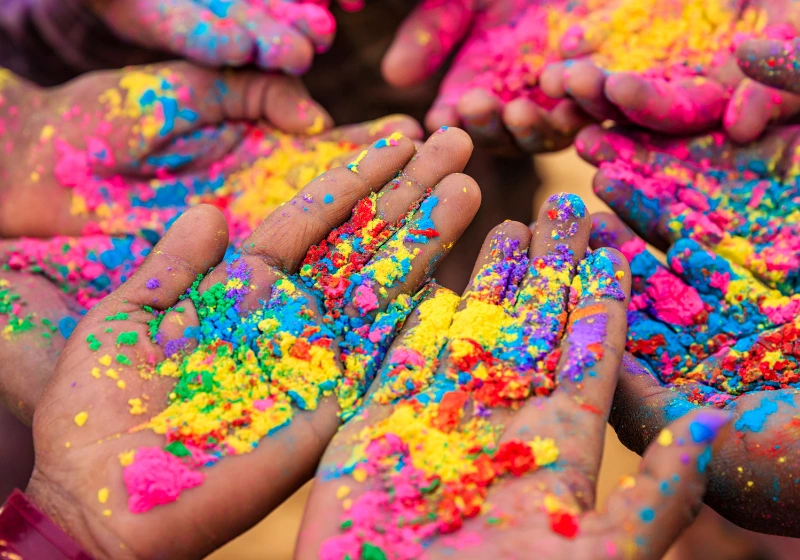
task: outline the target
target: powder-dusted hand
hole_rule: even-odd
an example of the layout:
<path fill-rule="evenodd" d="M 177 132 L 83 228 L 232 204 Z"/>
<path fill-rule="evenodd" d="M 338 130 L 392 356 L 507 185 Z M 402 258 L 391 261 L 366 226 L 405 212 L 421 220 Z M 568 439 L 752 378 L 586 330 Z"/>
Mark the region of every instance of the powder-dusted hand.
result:
<path fill-rule="evenodd" d="M 761 141 L 744 147 L 734 144 L 720 133 L 692 139 L 671 141 L 591 127 L 577 139 L 583 155 L 600 166 L 594 190 L 645 240 L 667 250 L 665 266 L 645 248 L 645 242 L 611 215 L 597 223 L 594 244 L 618 247 L 632 263 L 634 293 L 629 312 L 630 327 L 627 348 L 634 358 L 626 360 L 612 421 L 625 444 L 640 452 L 667 422 L 697 408 L 716 407 L 733 413 L 735 433 L 724 442 L 721 458 L 710 466 L 712 476 L 707 503 L 738 525 L 765 533 L 799 536 L 797 470 L 800 466 L 800 446 L 796 426 L 800 396 L 800 192 L 797 179 L 800 160 L 800 128 L 792 127 L 770 130 Z"/>
<path fill-rule="evenodd" d="M 399 132 L 414 140 L 422 135 L 418 125 L 408 117 L 397 116 L 327 131 L 328 117 L 291 78 L 248 75 L 223 75 L 182 63 L 92 74 L 59 88 L 41 90 L 8 76 L 2 90 L 2 123 L 8 135 L 0 191 L 0 236 L 14 237 L 0 242 L 0 263 L 6 271 L 0 304 L 0 385 L 5 403 L 26 422 L 30 422 L 36 400 L 55 367 L 55 360 L 79 316 L 131 276 L 169 225 L 185 210 L 204 201 L 222 209 L 228 224 L 231 243 L 238 244 L 273 210 L 290 199 L 310 180 L 328 169 L 355 159 L 370 142 Z M 225 86 L 230 103 L 220 98 L 210 103 L 198 90 L 222 78 L 212 89 Z M 219 123 L 200 126 L 205 117 Z"/>
<path fill-rule="evenodd" d="M 411 139 L 391 137 L 380 140 L 346 166 L 323 173 L 268 219 L 222 263 L 229 242 L 224 216 L 210 205 L 193 208 L 177 219 L 131 280 L 92 309 L 80 322 L 60 358 L 55 375 L 37 407 L 34 422 L 36 466 L 27 494 L 96 557 L 201 557 L 261 519 L 309 477 L 340 420 L 356 409 L 397 329 L 425 289 L 434 260 L 446 254 L 478 209 L 480 194 L 473 180 L 457 173 L 470 157 L 471 143 L 462 131 L 452 129 L 437 134 L 416 153 Z"/>
<path fill-rule="evenodd" d="M 736 64 L 735 52 L 738 44 L 750 37 L 771 37 L 780 39 L 797 36 L 800 22 L 799 4 L 794 0 L 761 0 L 754 2 L 735 0 L 614 0 L 567 31 L 561 42 L 562 56 L 573 60 L 552 65 L 542 76 L 542 89 L 552 97 L 573 99 L 589 114 L 600 120 L 613 119 L 621 123 L 630 122 L 661 132 L 676 134 L 697 133 L 722 126 L 739 142 L 754 141 L 772 120 L 792 114 L 800 108 L 800 98 L 792 94 L 779 92 L 746 78 Z"/>
<path fill-rule="evenodd" d="M 121 190 L 133 179 L 142 180 L 183 174 L 209 167 L 241 142 L 245 127 L 226 121 L 267 119 L 272 125 L 289 132 L 320 132 L 331 125 L 329 116 L 310 99 L 298 79 L 253 73 L 222 73 L 179 62 L 86 75 L 60 88 L 40 89 L 16 79 L 4 70 L 0 82 L 0 110 L 6 147 L 2 154 L 2 187 L 0 191 L 0 237 L 70 235 L 86 233 L 87 223 L 109 213 L 106 198 Z M 92 177 L 108 178 L 107 185 L 91 184 L 79 201 L 72 194 Z"/>
<path fill-rule="evenodd" d="M 332 43 L 336 28 L 335 20 L 327 8 L 327 2 L 298 0 L 78 0 L 85 8 L 98 16 L 112 32 L 129 43 L 129 48 L 144 59 L 167 55 L 182 57 L 210 66 L 240 66 L 252 63 L 265 70 L 281 70 L 290 74 L 301 74 L 310 67 L 315 53 L 324 52 Z M 55 12 L 64 9 L 56 7 Z"/>
<path fill-rule="evenodd" d="M 496 228 L 488 237 L 463 298 L 440 287 L 420 303 L 392 347 L 362 410 L 340 430 L 327 450 L 317 475 L 299 539 L 298 558 L 340 560 L 347 558 L 595 558 L 599 549 L 605 557 L 659 558 L 699 509 L 712 442 L 726 415 L 714 412 L 694 416 L 670 428 L 646 457 L 640 474 L 626 479 L 603 511 L 595 511 L 595 493 L 606 425 L 624 345 L 629 272 L 626 261 L 613 249 L 587 253 L 590 224 L 583 202 L 573 194 L 553 196 L 543 208 L 533 234 L 523 224 L 508 222 Z"/>
<path fill-rule="evenodd" d="M 561 149 L 569 145 L 577 132 L 588 120 L 573 101 L 552 99 L 543 94 L 538 85 L 539 75 L 547 63 L 559 59 L 558 39 L 571 22 L 576 22 L 587 14 L 585 2 L 561 0 L 545 3 L 538 0 L 422 0 L 399 30 L 392 46 L 383 61 L 383 74 L 390 83 L 397 86 L 408 86 L 420 83 L 444 63 L 452 52 L 457 52 L 444 80 L 437 99 L 427 115 L 426 124 L 431 131 L 443 125 L 464 125 L 475 139 L 498 148 L 514 147 L 525 152 L 541 152 Z"/>

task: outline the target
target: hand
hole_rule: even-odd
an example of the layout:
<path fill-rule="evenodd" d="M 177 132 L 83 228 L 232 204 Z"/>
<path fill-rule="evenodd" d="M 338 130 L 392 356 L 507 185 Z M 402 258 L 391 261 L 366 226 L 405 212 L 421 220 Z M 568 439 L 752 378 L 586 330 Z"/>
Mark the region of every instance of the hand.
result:
<path fill-rule="evenodd" d="M 92 197 L 98 208 L 105 208 L 102 220 L 91 224 L 91 228 L 115 234 L 96 234 L 79 237 L 28 238 L 0 241 L 0 263 L 9 270 L 4 306 L 0 308 L 0 327 L 5 335 L 0 338 L 0 398 L 23 422 L 30 425 L 38 398 L 54 370 L 57 358 L 79 317 L 128 279 L 152 249 L 153 244 L 184 210 L 201 203 L 212 204 L 222 210 L 227 222 L 231 245 L 235 246 L 244 241 L 262 219 L 286 202 L 301 189 L 304 183 L 325 171 L 356 159 L 368 144 L 386 136 L 392 141 L 400 134 L 414 140 L 421 135 L 418 125 L 409 117 L 395 116 L 365 123 L 340 127 L 324 134 L 309 136 L 285 134 L 265 124 L 249 127 L 239 146 L 207 171 L 141 182 L 121 176 L 112 178 L 94 177 L 73 187 L 73 201 Z M 104 188 L 110 183 L 126 187 L 114 190 Z"/>
<path fill-rule="evenodd" d="M 507 221 L 488 236 L 467 291 L 461 298 L 441 287 L 423 300 L 398 336 L 368 398 L 366 407 L 340 430 L 329 447 L 317 474 L 299 540 L 298 558 L 448 558 L 590 558 L 600 549 L 614 559 L 636 549 L 636 557 L 659 558 L 700 506 L 704 484 L 703 465 L 709 456 L 711 435 L 725 422 L 723 415 L 697 416 L 674 427 L 673 440 L 651 450 L 638 477 L 628 479 L 610 500 L 608 511 L 593 512 L 596 480 L 602 454 L 604 432 L 624 344 L 625 310 L 630 275 L 626 262 L 613 249 L 586 253 L 590 224 L 583 202 L 573 195 L 554 195 L 541 211 L 533 234 L 522 224 Z M 688 436 L 696 431 L 708 434 L 708 439 Z"/>
<path fill-rule="evenodd" d="M 576 21 L 588 13 L 584 3 L 561 0 L 545 3 L 532 0 L 422 0 L 403 24 L 383 62 L 383 75 L 394 86 L 408 86 L 420 83 L 442 65 L 459 44 L 457 54 L 441 86 L 438 98 L 426 117 L 427 129 L 435 130 L 444 125 L 453 126 L 463 124 L 475 139 L 505 150 L 513 148 L 525 152 L 541 152 L 562 149 L 570 144 L 578 130 L 589 121 L 573 101 L 552 99 L 543 94 L 538 85 L 539 74 L 548 62 L 560 59 L 556 40 L 567 21 Z"/>
<path fill-rule="evenodd" d="M 178 62 L 88 75 L 59 88 L 42 90 L 13 79 L 0 90 L 6 148 L 2 153 L 4 186 L 0 193 L 0 237 L 71 235 L 85 234 L 90 212 L 96 213 L 106 197 L 125 190 L 124 179 L 137 178 L 144 182 L 154 177 L 178 177 L 210 166 L 241 141 L 245 126 L 225 121 L 268 119 L 273 125 L 288 132 L 321 132 L 330 126 L 330 117 L 309 98 L 297 79 L 248 73 L 223 74 Z M 98 190 L 97 177 L 107 180 Z M 82 195 L 82 200 L 76 200 L 71 189 Z"/>
<path fill-rule="evenodd" d="M 697 0 L 675 0 L 642 3 L 634 0 L 616 0 L 567 31 L 560 43 L 564 57 L 577 60 L 552 65 L 542 76 L 542 91 L 555 98 L 568 97 L 576 101 L 583 110 L 599 120 L 612 119 L 620 123 L 634 123 L 653 130 L 673 134 L 689 134 L 723 126 L 730 136 L 741 143 L 755 140 L 773 120 L 793 114 L 800 108 L 800 97 L 778 92 L 746 78 L 736 64 L 735 53 L 737 45 L 749 37 L 790 38 L 797 34 L 800 13 L 794 0 L 762 0 L 747 3 L 736 0 L 701 1 Z"/>
<path fill-rule="evenodd" d="M 56 373 L 37 407 L 34 423 L 36 465 L 28 493 L 50 516 L 64 526 L 94 557 L 202 557 L 262 518 L 308 478 L 343 416 L 352 414 L 390 342 L 426 282 L 436 260 L 446 254 L 477 210 L 480 198 L 476 183 L 457 173 L 470 157 L 471 145 L 465 133 L 452 129 L 435 135 L 416 153 L 411 140 L 391 138 L 380 141 L 348 167 L 336 168 L 315 179 L 287 204 L 275 212 L 221 265 L 229 238 L 223 215 L 207 204 L 190 210 L 177 220 L 134 276 L 81 320 L 60 358 Z"/>
<path fill-rule="evenodd" d="M 256 1 L 248 0 L 81 0 L 86 8 L 96 13 L 112 32 L 130 44 L 130 48 L 141 50 L 141 57 L 154 57 L 162 53 L 185 58 L 210 66 L 240 66 L 252 63 L 265 70 L 281 70 L 289 74 L 297 75 L 308 71 L 315 53 L 325 52 L 330 46 L 335 35 L 336 23 L 325 2 L 281 0 Z"/>
<path fill-rule="evenodd" d="M 745 146 L 734 145 L 720 133 L 686 140 L 666 140 L 590 127 L 577 139 L 583 156 L 600 165 L 594 190 L 647 241 L 667 250 L 666 267 L 645 249 L 645 242 L 611 216 L 599 221 L 594 244 L 619 247 L 632 264 L 634 293 L 629 313 L 630 328 L 627 348 L 634 358 L 625 362 L 612 421 L 625 445 L 640 452 L 667 422 L 696 408 L 717 407 L 733 413 L 735 433 L 723 443 L 721 459 L 713 463 L 707 503 L 736 524 L 763 533 L 799 536 L 796 472 L 800 462 L 800 445 L 794 437 L 800 366 L 800 198 L 796 178 L 800 156 L 798 127 L 772 129 L 760 142 Z"/>

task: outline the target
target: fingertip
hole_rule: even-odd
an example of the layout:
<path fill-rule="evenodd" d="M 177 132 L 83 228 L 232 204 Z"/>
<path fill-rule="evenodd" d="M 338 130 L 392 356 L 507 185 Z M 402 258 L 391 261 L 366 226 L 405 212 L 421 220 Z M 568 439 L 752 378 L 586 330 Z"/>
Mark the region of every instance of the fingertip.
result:
<path fill-rule="evenodd" d="M 432 133 L 443 127 L 454 127 L 460 125 L 460 119 L 457 111 L 455 107 L 448 105 L 434 105 L 427 113 L 424 120 L 425 130 Z"/>
<path fill-rule="evenodd" d="M 477 213 L 481 203 L 482 195 L 481 190 L 478 184 L 471 176 L 461 173 L 452 173 L 443 179 L 436 188 L 436 195 L 451 198 L 457 201 L 459 211 L 461 212 L 460 221 L 468 224 Z"/>
<path fill-rule="evenodd" d="M 315 53 L 314 48 L 310 40 L 294 30 L 283 29 L 281 33 L 257 38 L 258 52 L 257 56 L 258 66 L 266 70 L 280 69 L 291 76 L 299 76 L 307 72 L 311 66 Z"/>
<path fill-rule="evenodd" d="M 500 108 L 500 104 L 496 97 L 483 89 L 479 88 L 475 88 L 465 93 L 460 99 L 457 105 L 457 110 L 464 122 L 477 127 L 483 127 L 487 126 L 492 118 L 496 116 Z"/>
<path fill-rule="evenodd" d="M 418 84 L 426 78 L 428 73 L 423 62 L 425 54 L 421 49 L 406 43 L 397 37 L 381 61 L 381 73 L 385 80 L 393 87 L 404 88 Z"/>
<path fill-rule="evenodd" d="M 547 65 L 542 72 L 539 78 L 539 85 L 543 93 L 549 97 L 556 99 L 564 98 L 567 94 L 564 80 L 565 62 L 555 62 Z"/>
<path fill-rule="evenodd" d="M 754 141 L 765 131 L 770 122 L 780 114 L 781 96 L 775 91 L 762 84 L 756 82 L 746 77 L 738 86 L 727 106 L 723 120 L 724 127 L 729 136 L 736 142 L 744 144 Z"/>
<path fill-rule="evenodd" d="M 454 167 L 463 170 L 471 157 L 474 147 L 472 139 L 468 133 L 462 129 L 457 127 L 449 127 L 445 126 L 440 128 L 429 137 L 424 146 L 428 146 L 437 151 L 445 151 L 444 157 L 449 161 L 453 162 Z"/>
<path fill-rule="evenodd" d="M 645 78 L 636 74 L 624 72 L 610 74 L 604 83 L 603 90 L 604 96 L 618 107 L 624 111 L 629 110 L 637 111 L 643 109 L 647 105 L 649 98 L 653 91 L 651 82 Z"/>

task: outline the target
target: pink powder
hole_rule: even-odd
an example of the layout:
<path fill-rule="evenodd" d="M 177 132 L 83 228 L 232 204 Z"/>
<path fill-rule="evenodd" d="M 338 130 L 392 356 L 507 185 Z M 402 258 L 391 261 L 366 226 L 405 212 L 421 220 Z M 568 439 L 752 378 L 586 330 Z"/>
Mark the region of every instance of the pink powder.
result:
<path fill-rule="evenodd" d="M 139 449 L 135 452 L 134 463 L 124 468 L 123 475 L 124 482 L 129 496 L 129 510 L 134 513 L 143 513 L 158 505 L 169 503 L 175 501 L 183 490 L 197 486 L 204 480 L 204 474 L 190 469 L 177 457 L 157 447 Z"/>
<path fill-rule="evenodd" d="M 367 314 L 369 312 L 378 308 L 378 301 L 377 297 L 369 287 L 360 284 L 355 290 L 354 304 L 362 316 Z"/>
<path fill-rule="evenodd" d="M 696 317 L 705 310 L 702 300 L 694 288 L 687 286 L 676 277 L 663 269 L 659 269 L 653 275 L 645 292 L 650 299 L 651 306 L 657 317 L 668 324 L 676 324 L 688 326 L 694 324 Z"/>

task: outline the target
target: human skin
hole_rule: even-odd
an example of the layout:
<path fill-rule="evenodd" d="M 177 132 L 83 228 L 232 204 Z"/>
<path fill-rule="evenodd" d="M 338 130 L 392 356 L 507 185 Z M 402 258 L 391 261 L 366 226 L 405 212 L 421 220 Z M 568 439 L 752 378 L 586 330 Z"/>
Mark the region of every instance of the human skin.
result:
<path fill-rule="evenodd" d="M 164 349 L 147 335 L 152 314 L 141 307 L 168 309 L 204 271 L 220 262 L 229 243 L 225 220 L 217 209 L 204 205 L 191 209 L 175 222 L 144 264 L 130 280 L 86 315 L 60 357 L 55 375 L 38 406 L 34 421 L 34 440 L 37 457 L 34 473 L 27 491 L 36 504 L 64 528 L 95 557 L 202 556 L 236 536 L 264 516 L 310 477 L 321 453 L 339 425 L 336 400 L 323 399 L 315 410 L 297 411 L 291 423 L 263 440 L 253 452 L 225 459 L 210 469 L 202 469 L 204 484 L 181 495 L 179 500 L 140 514 L 131 513 L 118 454 L 131 449 L 163 445 L 165 438 L 149 430 L 130 431 L 144 420 L 127 412 L 131 395 L 146 393 L 148 414 L 156 414 L 166 407 L 169 393 L 175 389 L 174 379 L 157 376 L 146 379 L 138 372 L 164 360 Z M 388 220 L 404 214 L 410 201 L 429 188 L 440 201 L 432 216 L 441 241 L 423 249 L 405 280 L 392 288 L 394 294 L 415 292 L 432 270 L 431 263 L 449 248 L 477 210 L 480 198 L 476 183 L 458 173 L 470 155 L 471 143 L 462 131 L 452 129 L 437 135 L 415 154 L 414 142 L 404 138 L 378 149 L 370 148 L 360 160 L 356 172 L 342 166 L 314 180 L 292 202 L 266 220 L 241 247 L 240 259 L 251 271 L 250 281 L 257 289 L 244 299 L 242 311 L 258 309 L 269 295 L 273 283 L 296 271 L 309 248 L 322 241 L 332 229 L 346 221 L 354 204 L 369 193 L 379 191 L 404 168 L 405 186 L 389 183 L 381 200 L 380 211 Z M 138 333 L 138 343 L 118 349 L 130 359 L 131 366 L 114 365 L 127 390 L 107 379 L 91 379 L 98 355 L 85 341 L 90 333 L 110 349 L 119 330 Z M 191 300 L 184 300 L 185 311 L 164 316 L 157 339 L 166 343 L 181 336 L 196 316 Z M 199 286 L 200 294 L 228 277 L 225 266 L 213 270 Z M 127 319 L 114 320 L 114 334 L 107 334 L 108 318 L 127 311 Z M 83 410 L 89 413 L 81 427 L 73 419 Z M 98 501 L 99 488 L 108 488 L 108 500 Z M 392 259 L 390 250 L 377 252 L 376 259 Z M 176 536 L 176 527 L 191 527 L 195 529 Z M 334 200 L 322 203 L 328 193 Z"/>
<path fill-rule="evenodd" d="M 570 145 L 577 131 L 590 120 L 573 101 L 550 99 L 540 91 L 537 78 L 548 62 L 560 59 L 556 37 L 559 29 L 552 21 L 560 22 L 580 17 L 585 12 L 582 3 L 553 2 L 546 4 L 530 0 L 426 0 L 420 2 L 401 25 L 389 50 L 382 61 L 382 72 L 388 82 L 401 88 L 420 84 L 447 61 L 448 57 L 455 52 L 455 58 L 448 69 L 437 98 L 426 117 L 426 128 L 434 130 L 443 125 L 464 126 L 473 138 L 497 151 L 534 153 L 558 150 Z"/>
<path fill-rule="evenodd" d="M 0 338 L 0 351 L 4 356 L 1 379 L 5 404 L 24 422 L 30 425 L 35 404 L 76 321 L 88 308 L 115 289 L 134 272 L 152 246 L 152 234 L 161 235 L 169 223 L 193 204 L 193 189 L 204 193 L 206 202 L 234 201 L 247 192 L 275 202 L 248 205 L 245 215 L 236 206 L 227 211 L 233 242 L 239 242 L 275 207 L 303 186 L 297 183 L 306 172 L 315 174 L 354 158 L 365 145 L 397 131 L 414 140 L 422 134 L 414 120 L 401 116 L 329 130 L 329 116 L 313 102 L 293 77 L 221 74 L 182 62 L 90 74 L 61 87 L 42 89 L 7 74 L 0 92 L 4 145 L 0 213 L 0 258 L 9 296 L 16 308 L 3 309 L 3 328 L 9 327 Z M 176 89 L 186 86 L 192 92 L 181 100 L 181 110 L 205 115 L 166 135 L 143 136 L 141 131 L 159 111 L 143 112 L 139 116 L 111 114 L 102 99 L 136 97 L 130 87 L 121 86 L 132 76 L 169 79 Z M 250 173 L 267 176 L 257 165 L 271 155 L 306 167 L 265 184 L 244 184 Z M 159 199 L 158 193 L 185 185 L 185 196 L 145 208 L 134 205 L 135 199 Z M 223 97 L 208 105 L 201 88 L 222 79 L 230 85 Z M 239 172 L 243 187 L 234 193 L 207 193 L 205 185 L 216 185 L 219 191 Z M 94 157 L 86 136 L 109 147 L 103 161 Z M 82 201 L 105 190 L 108 199 L 95 200 L 92 208 Z M 12 315 L 21 321 L 30 315 L 30 324 L 8 327 Z M 183 158 L 181 166 L 170 165 L 170 156 Z M 20 359 L 29 375 L 18 375 Z M 332 154 L 313 151 L 320 146 L 328 147 Z M 280 190 L 272 194 L 258 190 Z"/>
<path fill-rule="evenodd" d="M 658 132 L 673 134 L 694 134 L 722 126 L 731 137 L 740 142 L 754 141 L 773 122 L 790 117 L 800 109 L 797 95 L 775 90 L 746 77 L 736 63 L 736 45 L 747 37 L 766 36 L 780 39 L 795 36 L 798 22 L 797 3 L 790 0 L 746 3 L 747 9 L 760 18 L 754 29 L 743 2 L 724 0 L 712 4 L 682 0 L 665 3 L 654 2 L 645 8 L 652 11 L 660 10 L 663 20 L 648 21 L 634 12 L 637 5 L 626 0 L 611 3 L 568 31 L 562 39 L 561 48 L 567 62 L 555 63 L 546 70 L 541 78 L 543 91 L 552 97 L 572 99 L 588 113 L 599 120 L 613 119 L 619 123 L 633 123 Z M 637 58 L 637 33 L 657 37 L 665 32 L 667 18 L 673 18 L 670 29 L 687 28 L 682 37 L 686 45 L 653 47 L 652 59 L 646 68 L 626 69 L 624 65 Z M 712 31 L 704 26 L 719 18 L 726 9 L 731 13 L 730 21 L 713 30 L 715 38 L 721 28 L 728 39 L 713 39 L 698 48 L 699 39 L 711 37 Z M 621 5 L 627 11 L 617 23 L 608 25 Z M 604 46 L 618 43 L 615 52 L 603 54 Z M 695 15 L 679 15 L 684 8 Z M 708 15 L 697 15 L 698 10 L 708 10 Z M 610 71 L 604 64 L 612 64 Z"/>
<path fill-rule="evenodd" d="M 624 344 L 626 295 L 630 289 L 628 264 L 613 250 L 585 256 L 590 226 L 588 215 L 559 215 L 559 202 L 550 201 L 542 208 L 533 234 L 522 223 L 506 222 L 489 234 L 473 273 L 473 278 L 462 299 L 442 287 L 423 302 L 396 341 L 364 409 L 341 429 L 326 452 L 317 474 L 299 538 L 297 557 L 332 559 L 372 554 L 387 558 L 508 557 L 523 558 L 660 558 L 680 532 L 690 524 L 700 507 L 705 477 L 697 459 L 710 451 L 710 441 L 702 443 L 688 435 L 694 422 L 722 428 L 726 414 L 694 415 L 679 421 L 647 454 L 638 475 L 627 478 L 611 497 L 606 510 L 595 511 L 595 489 L 603 446 L 602 442 Z M 536 328 L 533 338 L 518 342 L 512 329 L 498 339 L 525 349 L 513 358 L 505 345 L 501 350 L 487 346 L 479 327 L 470 343 L 482 346 L 484 371 L 485 385 L 462 385 L 464 371 L 458 364 L 460 333 L 470 326 L 458 322 L 474 303 L 492 301 Z M 553 386 L 537 373 L 528 379 L 531 394 L 518 393 L 507 406 L 488 406 L 486 387 L 501 380 L 526 353 L 552 364 Z M 517 451 L 534 438 L 546 440 L 532 450 L 539 469 L 523 462 L 510 464 L 512 475 L 487 461 L 471 463 L 471 455 L 495 453 L 495 465 L 503 445 L 515 444 Z M 591 324 L 608 326 L 594 333 L 603 349 L 588 360 L 584 327 Z M 512 259 L 528 254 L 531 268 L 513 279 L 487 271 L 511 270 Z M 453 492 L 461 515 L 444 516 L 448 492 Z M 427 360 L 419 376 L 412 372 L 419 357 Z M 585 285 L 575 284 L 568 298 L 568 287 L 578 273 Z M 428 321 L 436 339 L 424 338 Z M 491 475 L 493 481 L 486 489 L 479 481 Z M 385 446 L 394 452 L 372 459 Z M 453 367 L 461 371 L 453 388 Z M 516 393 L 513 382 L 500 390 Z M 461 477 L 463 487 L 453 482 L 454 473 Z M 397 414 L 403 414 L 403 421 L 390 423 Z M 453 408 L 445 406 L 450 399 L 460 403 Z M 410 406 L 418 412 L 410 417 L 405 412 Z M 433 313 L 437 300 L 447 303 Z M 393 448 L 397 439 L 409 447 Z M 422 425 L 430 409 L 430 425 Z M 406 392 L 411 379 L 417 388 Z M 413 490 L 422 486 L 421 499 Z M 546 457 L 557 447 L 557 457 Z M 500 364 L 486 356 L 499 356 Z"/>
<path fill-rule="evenodd" d="M 599 217 L 592 244 L 619 247 L 631 261 L 634 283 L 627 357 L 624 361 L 612 422 L 624 444 L 640 453 L 668 421 L 699 408 L 716 407 L 733 413 L 733 430 L 710 467 L 711 477 L 706 503 L 739 526 L 764 533 L 798 537 L 796 472 L 799 454 L 796 421 L 798 366 L 797 324 L 800 299 L 798 292 L 798 200 L 797 191 L 798 131 L 796 127 L 773 128 L 760 141 L 739 147 L 719 134 L 672 140 L 621 130 L 586 129 L 577 140 L 582 156 L 602 168 L 595 179 L 595 191 L 618 214 Z M 667 253 L 664 266 L 645 247 L 644 240 Z"/>

